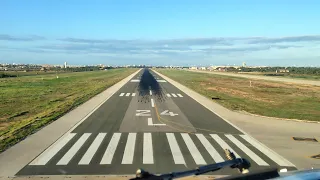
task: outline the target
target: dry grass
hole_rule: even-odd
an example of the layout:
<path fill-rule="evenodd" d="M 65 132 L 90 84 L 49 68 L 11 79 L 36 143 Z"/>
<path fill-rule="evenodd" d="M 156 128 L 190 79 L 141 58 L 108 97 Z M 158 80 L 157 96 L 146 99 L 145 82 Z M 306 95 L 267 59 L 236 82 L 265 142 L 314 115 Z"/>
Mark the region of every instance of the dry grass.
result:
<path fill-rule="evenodd" d="M 315 121 L 320 121 L 320 86 L 302 85 L 278 82 L 257 80 L 252 80 L 251 87 L 249 79 L 208 74 L 175 70 L 158 70 L 163 74 L 210 98 L 214 97 L 221 99 L 215 101 L 232 110 L 244 111 L 255 114 L 274 117 L 284 118 L 299 119 Z"/>

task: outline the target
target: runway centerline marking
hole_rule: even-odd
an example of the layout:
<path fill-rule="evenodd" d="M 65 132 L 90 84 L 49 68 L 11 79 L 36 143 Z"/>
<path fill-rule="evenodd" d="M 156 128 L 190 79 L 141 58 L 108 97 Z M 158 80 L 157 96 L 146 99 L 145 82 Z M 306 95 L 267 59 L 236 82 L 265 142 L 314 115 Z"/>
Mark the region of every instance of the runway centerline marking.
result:
<path fill-rule="evenodd" d="M 154 107 L 154 101 L 155 100 L 151 99 L 151 106 Z"/>
<path fill-rule="evenodd" d="M 152 90 L 149 91 L 150 95 L 151 97 L 152 95 Z"/>

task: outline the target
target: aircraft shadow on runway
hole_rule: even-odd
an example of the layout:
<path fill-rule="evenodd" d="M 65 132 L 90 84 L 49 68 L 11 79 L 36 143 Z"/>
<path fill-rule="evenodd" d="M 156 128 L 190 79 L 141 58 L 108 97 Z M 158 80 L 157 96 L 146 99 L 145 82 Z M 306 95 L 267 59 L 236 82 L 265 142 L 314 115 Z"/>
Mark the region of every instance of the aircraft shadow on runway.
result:
<path fill-rule="evenodd" d="M 144 69 L 142 74 L 141 79 L 138 86 L 138 91 L 139 95 L 138 102 L 145 102 L 145 103 L 150 101 L 150 89 L 152 92 L 152 96 L 157 99 L 155 100 L 161 101 L 159 102 L 165 101 L 166 98 L 165 93 L 164 93 L 162 88 L 158 82 L 150 72 L 148 69 Z"/>

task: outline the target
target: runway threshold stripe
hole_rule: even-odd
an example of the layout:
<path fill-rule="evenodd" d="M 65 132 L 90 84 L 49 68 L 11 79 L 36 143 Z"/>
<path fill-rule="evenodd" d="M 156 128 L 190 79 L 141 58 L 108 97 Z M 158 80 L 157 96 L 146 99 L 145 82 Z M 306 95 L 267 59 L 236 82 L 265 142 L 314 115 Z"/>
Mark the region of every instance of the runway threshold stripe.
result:
<path fill-rule="evenodd" d="M 177 141 L 173 133 L 166 133 L 166 134 L 171 151 L 175 164 L 186 164 L 180 149 L 178 145 Z"/>
<path fill-rule="evenodd" d="M 52 157 L 56 154 L 72 139 L 76 134 L 77 133 L 70 133 L 61 139 L 57 141 L 47 149 L 39 156 L 30 163 L 29 165 L 44 165 L 49 162 Z"/>
<path fill-rule="evenodd" d="M 133 98 L 136 94 L 137 93 L 132 93 Z"/>
<path fill-rule="evenodd" d="M 135 149 L 136 137 L 136 133 L 129 133 L 125 149 L 122 161 L 122 164 L 132 164 L 133 162 L 134 153 Z"/>
<path fill-rule="evenodd" d="M 177 94 L 179 97 L 183 97 L 181 94 Z"/>
<path fill-rule="evenodd" d="M 155 100 L 151 99 L 151 106 L 154 107 L 154 101 Z"/>
<path fill-rule="evenodd" d="M 152 137 L 151 133 L 144 133 L 143 146 L 143 164 L 154 164 L 153 150 Z"/>
<path fill-rule="evenodd" d="M 254 161 L 259 165 L 262 166 L 267 166 L 270 165 L 263 160 L 257 155 L 253 152 L 247 147 L 243 144 L 237 139 L 234 136 L 230 135 L 226 134 L 228 135 L 225 135 L 226 137 L 236 145 L 244 152 Z"/>
<path fill-rule="evenodd" d="M 118 96 L 124 96 L 125 93 L 122 93 Z"/>
<path fill-rule="evenodd" d="M 84 133 L 78 140 L 69 150 L 60 160 L 57 164 L 58 165 L 67 165 L 69 162 L 74 156 L 86 141 L 89 137 L 92 134 L 90 133 Z"/>
<path fill-rule="evenodd" d="M 91 161 L 94 155 L 100 146 L 107 133 L 99 133 L 98 135 L 90 146 L 89 148 L 84 155 L 78 164 L 83 165 L 88 165 Z"/>
<path fill-rule="evenodd" d="M 216 134 L 210 134 L 211 137 L 221 146 L 223 150 L 228 149 L 232 152 L 233 152 L 236 157 L 236 158 L 240 158 L 240 156 L 226 143 Z"/>
<path fill-rule="evenodd" d="M 121 136 L 121 133 L 114 133 L 105 152 L 101 160 L 100 164 L 111 164 L 113 158 L 117 147 Z"/>
<path fill-rule="evenodd" d="M 224 160 L 216 150 L 205 137 L 203 134 L 196 134 L 196 135 L 200 141 L 206 149 L 216 163 L 223 162 Z"/>
<path fill-rule="evenodd" d="M 203 158 L 201 154 L 194 143 L 189 135 L 190 134 L 185 133 L 181 133 L 181 135 L 187 147 L 190 152 L 190 153 L 194 160 L 197 165 L 202 165 L 207 164 L 205 160 Z"/>
<path fill-rule="evenodd" d="M 241 137 L 246 140 L 246 141 L 252 145 L 257 149 L 266 155 L 272 160 L 278 164 L 280 166 L 290 166 L 294 167 L 294 165 L 290 162 L 283 158 L 279 155 L 275 153 L 275 152 L 271 150 L 267 147 L 260 143 L 254 139 L 246 135 L 240 135 L 240 137 Z"/>
<path fill-rule="evenodd" d="M 177 97 L 177 95 L 173 93 L 171 93 L 173 97 Z"/>
<path fill-rule="evenodd" d="M 127 93 L 126 96 L 130 96 L 130 93 Z"/>
<path fill-rule="evenodd" d="M 167 97 L 171 97 L 171 95 L 169 94 L 167 94 Z"/>

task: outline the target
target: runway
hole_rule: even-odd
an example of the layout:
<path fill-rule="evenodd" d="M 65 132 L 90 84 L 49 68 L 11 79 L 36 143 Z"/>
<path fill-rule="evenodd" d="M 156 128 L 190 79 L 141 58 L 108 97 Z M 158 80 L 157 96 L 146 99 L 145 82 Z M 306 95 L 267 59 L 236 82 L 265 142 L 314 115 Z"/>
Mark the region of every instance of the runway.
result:
<path fill-rule="evenodd" d="M 283 158 L 276 154 L 268 148 L 251 137 L 241 132 L 221 118 L 207 109 L 190 97 L 152 71 L 146 69 L 141 71 L 85 120 L 72 130 L 60 138 L 16 174 L 19 175 L 92 175 L 96 174 L 115 175 L 134 174 L 137 168 L 143 168 L 154 173 L 163 173 L 191 169 L 202 165 L 224 161 L 224 149 L 228 148 L 234 152 L 236 156 L 248 159 L 252 164 L 251 170 L 256 170 L 271 167 L 287 168 L 289 170 L 295 170 L 294 166 Z M 212 174 L 226 175 L 239 174 L 234 169 L 227 168 Z"/>

